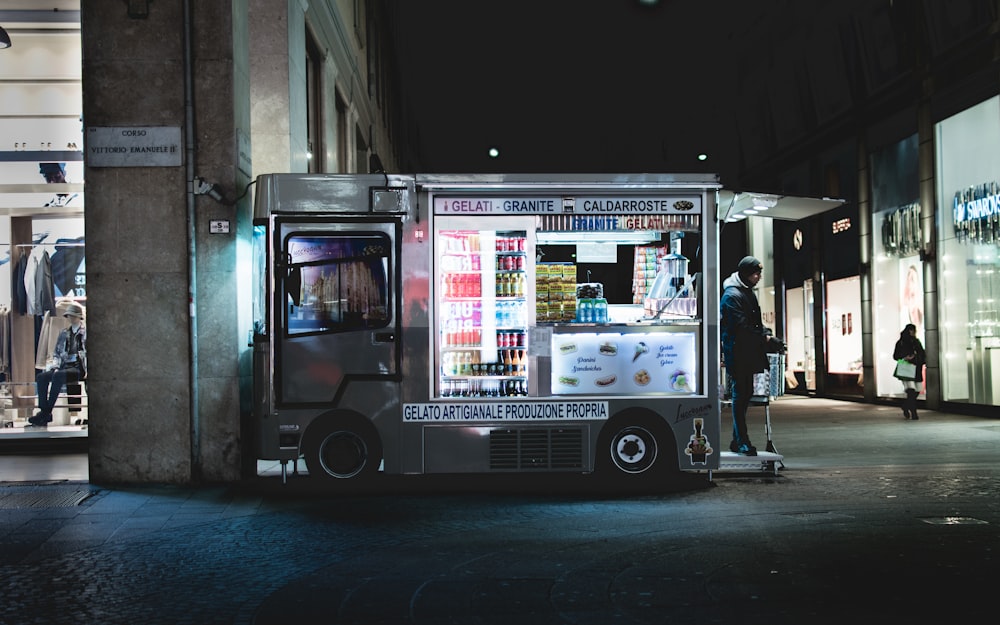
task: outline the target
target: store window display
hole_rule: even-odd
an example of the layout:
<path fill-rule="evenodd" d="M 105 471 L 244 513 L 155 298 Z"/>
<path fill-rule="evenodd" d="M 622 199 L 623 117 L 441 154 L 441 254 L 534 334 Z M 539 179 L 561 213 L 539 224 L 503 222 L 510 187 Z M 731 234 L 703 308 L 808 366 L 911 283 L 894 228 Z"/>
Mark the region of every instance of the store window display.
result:
<path fill-rule="evenodd" d="M 872 215 L 873 251 L 871 271 L 873 304 L 872 317 L 873 326 L 874 380 L 865 380 L 866 385 L 873 383 L 877 397 L 900 398 L 903 394 L 899 381 L 893 376 L 895 361 L 892 356 L 901 328 L 911 323 L 923 334 L 925 324 L 924 317 L 923 263 L 920 253 L 923 244 L 922 207 L 919 201 L 920 185 L 918 174 L 919 146 L 918 136 L 913 134 L 900 141 L 882 147 L 871 154 L 872 180 Z"/>
<path fill-rule="evenodd" d="M 939 338 L 941 400 L 989 406 L 1000 406 L 1000 295 L 1000 216 L 997 206 L 1000 199 L 1000 150 L 1000 97 L 993 97 L 938 123 L 935 129 L 935 181 L 938 207 L 936 252 L 939 296 Z"/>
<path fill-rule="evenodd" d="M 44 367 L 36 376 L 38 403 L 39 411 L 28 419 L 30 426 L 44 427 L 53 420 L 52 411 L 58 400 L 63 385 L 69 382 L 75 382 L 86 378 L 87 371 L 86 362 L 86 329 L 83 324 L 84 310 L 79 304 L 69 303 L 65 308 L 64 316 L 69 322 L 69 326 L 60 331 L 51 355 Z"/>
<path fill-rule="evenodd" d="M 914 325 L 917 333 L 922 333 L 924 320 L 923 303 L 924 294 L 921 273 L 916 263 L 910 263 L 905 266 L 905 274 L 902 280 L 902 290 L 901 299 L 902 309 L 909 324 Z"/>

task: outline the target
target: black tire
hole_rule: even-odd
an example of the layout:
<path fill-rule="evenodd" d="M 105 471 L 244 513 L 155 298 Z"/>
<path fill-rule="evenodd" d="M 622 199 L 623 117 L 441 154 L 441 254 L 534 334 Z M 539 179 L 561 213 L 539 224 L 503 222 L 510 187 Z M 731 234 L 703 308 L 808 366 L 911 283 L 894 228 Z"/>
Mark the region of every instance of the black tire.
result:
<path fill-rule="evenodd" d="M 603 429 L 598 440 L 596 470 L 603 477 L 615 479 L 640 480 L 664 476 L 677 469 L 676 460 L 672 461 L 670 457 L 674 448 L 672 435 L 658 417 L 637 413 L 625 413 L 612 418 Z"/>
<path fill-rule="evenodd" d="M 376 474 L 382 459 L 382 444 L 375 427 L 363 416 L 351 414 L 330 414 L 319 418 L 307 428 L 303 441 L 302 450 L 310 477 L 326 480 L 341 480 L 353 482 L 367 481 Z"/>
<path fill-rule="evenodd" d="M 655 465 L 659 451 L 659 446 L 654 434 L 644 427 L 636 425 L 629 425 L 619 430 L 612 435 L 609 451 L 613 465 L 620 471 L 629 474 L 637 474 L 645 472 Z"/>

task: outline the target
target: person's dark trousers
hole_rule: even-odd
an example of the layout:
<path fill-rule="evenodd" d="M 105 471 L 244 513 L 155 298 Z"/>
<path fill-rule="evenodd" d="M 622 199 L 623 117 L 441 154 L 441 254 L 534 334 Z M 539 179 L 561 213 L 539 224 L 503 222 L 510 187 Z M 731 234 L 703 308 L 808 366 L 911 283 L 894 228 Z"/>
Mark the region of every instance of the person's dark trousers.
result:
<path fill-rule="evenodd" d="M 751 445 L 747 430 L 746 415 L 753 395 L 753 374 L 747 375 L 731 376 L 731 389 L 733 413 L 733 439 L 736 447 L 743 444 Z"/>
<path fill-rule="evenodd" d="M 57 369 L 53 370 L 44 370 L 39 372 L 36 376 L 36 387 L 38 399 L 39 411 L 39 416 L 47 422 L 52 421 L 52 410 L 57 401 L 62 388 L 66 381 L 68 371 L 64 369 Z"/>

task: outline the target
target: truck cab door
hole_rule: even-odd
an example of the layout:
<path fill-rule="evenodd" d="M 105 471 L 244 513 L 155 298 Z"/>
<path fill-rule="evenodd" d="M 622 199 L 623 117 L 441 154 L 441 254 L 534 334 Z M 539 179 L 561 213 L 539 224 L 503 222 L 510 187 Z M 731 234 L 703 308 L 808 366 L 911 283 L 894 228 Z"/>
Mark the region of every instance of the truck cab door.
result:
<path fill-rule="evenodd" d="M 274 387 L 278 406 L 320 406 L 334 404 L 350 383 L 368 380 L 398 379 L 401 361 L 400 338 L 399 258 L 400 222 L 393 218 L 275 217 L 277 257 L 273 308 L 277 314 L 280 333 L 275 339 Z"/>

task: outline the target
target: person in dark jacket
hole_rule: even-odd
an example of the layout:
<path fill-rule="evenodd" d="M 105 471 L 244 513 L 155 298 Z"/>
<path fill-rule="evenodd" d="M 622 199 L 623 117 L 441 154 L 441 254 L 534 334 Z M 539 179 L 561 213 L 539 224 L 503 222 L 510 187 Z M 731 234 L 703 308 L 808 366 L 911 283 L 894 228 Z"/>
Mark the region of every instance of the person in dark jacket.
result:
<path fill-rule="evenodd" d="M 723 292 L 720 304 L 722 355 L 731 386 L 733 418 L 733 439 L 730 445 L 730 451 L 750 456 L 758 455 L 749 438 L 746 423 L 746 415 L 753 393 L 753 375 L 769 368 L 767 353 L 785 351 L 783 342 L 772 336 L 771 331 L 763 326 L 759 303 L 753 291 L 761 278 L 762 264 L 755 257 L 747 256 L 741 260 L 736 271 L 723 282 Z"/>
<path fill-rule="evenodd" d="M 923 378 L 923 367 L 926 362 L 926 353 L 920 341 L 916 336 L 916 326 L 910 322 L 901 332 L 899 340 L 895 344 L 893 355 L 894 362 L 903 359 L 917 366 L 914 379 L 899 379 L 903 385 L 906 396 L 902 404 L 904 419 L 911 420 L 918 420 L 916 401 Z"/>

